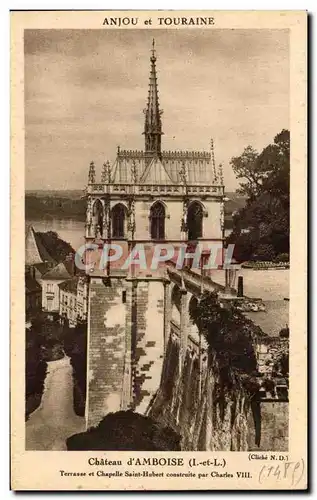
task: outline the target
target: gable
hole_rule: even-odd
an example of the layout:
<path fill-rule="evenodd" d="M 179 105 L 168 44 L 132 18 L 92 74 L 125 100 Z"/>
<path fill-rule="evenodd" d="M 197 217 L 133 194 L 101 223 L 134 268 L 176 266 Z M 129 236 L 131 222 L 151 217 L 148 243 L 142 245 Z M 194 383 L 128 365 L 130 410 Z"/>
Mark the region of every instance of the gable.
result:
<path fill-rule="evenodd" d="M 60 263 L 52 269 L 51 269 L 45 274 L 42 277 L 43 280 L 66 280 L 72 277 L 70 273 L 67 270 L 64 264 L 65 263 Z"/>

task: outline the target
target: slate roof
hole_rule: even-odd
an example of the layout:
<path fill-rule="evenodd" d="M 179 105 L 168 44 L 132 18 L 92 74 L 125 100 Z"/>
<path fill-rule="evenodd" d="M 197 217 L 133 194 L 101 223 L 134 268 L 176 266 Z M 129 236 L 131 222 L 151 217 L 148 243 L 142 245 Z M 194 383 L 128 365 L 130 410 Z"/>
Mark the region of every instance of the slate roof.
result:
<path fill-rule="evenodd" d="M 42 277 L 43 280 L 66 280 L 72 278 L 72 274 L 68 271 L 66 265 L 65 267 L 65 263 L 62 262 L 57 265 L 44 274 Z"/>
<path fill-rule="evenodd" d="M 150 159 L 143 151 L 125 150 L 121 150 L 118 154 L 113 166 L 111 177 L 113 183 L 134 183 L 132 176 L 133 167 L 136 171 L 138 181 L 135 184 L 149 184 L 153 183 L 162 184 L 183 184 L 180 174 L 184 166 L 188 185 L 211 185 L 215 180 L 213 170 L 212 159 L 209 152 L 175 151 L 163 151 L 161 157 L 152 156 Z"/>
<path fill-rule="evenodd" d="M 77 286 L 79 278 L 77 276 L 63 282 L 58 285 L 61 290 L 75 294 L 77 294 Z"/>
<path fill-rule="evenodd" d="M 117 157 L 111 171 L 111 183 L 116 184 L 124 184 L 179 185 L 183 185 L 185 181 L 189 185 L 204 185 L 209 186 L 214 183 L 218 184 L 218 175 L 216 171 L 213 140 L 210 141 L 210 151 L 161 151 L 162 121 L 161 117 L 162 113 L 159 104 L 159 96 L 156 67 L 156 53 L 153 45 L 150 61 L 150 74 L 147 104 L 144 110 L 145 117 L 144 128 L 145 147 L 144 151 L 138 150 L 122 150 L 118 146 Z M 95 183 L 94 165 L 90 182 Z"/>
<path fill-rule="evenodd" d="M 140 183 L 151 184 L 174 184 L 166 169 L 164 165 L 158 157 L 154 157 L 146 168 L 140 180 Z"/>
<path fill-rule="evenodd" d="M 33 226 L 29 226 L 27 232 L 25 242 L 25 265 L 33 265 L 42 263 L 47 262 L 56 263 L 56 262 L 45 247 L 39 235 L 34 230 Z"/>
<path fill-rule="evenodd" d="M 43 263 L 34 264 L 33 266 L 40 274 L 42 276 L 50 269 L 53 267 L 54 267 L 51 262 L 41 262 Z"/>

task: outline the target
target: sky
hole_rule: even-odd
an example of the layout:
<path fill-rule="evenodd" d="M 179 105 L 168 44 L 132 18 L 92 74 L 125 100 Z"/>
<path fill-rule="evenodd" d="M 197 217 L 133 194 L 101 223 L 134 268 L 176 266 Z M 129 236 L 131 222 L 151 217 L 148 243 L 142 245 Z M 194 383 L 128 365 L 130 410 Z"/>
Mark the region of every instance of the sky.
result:
<path fill-rule="evenodd" d="M 171 30 L 25 30 L 25 139 L 26 189 L 84 189 L 87 183 L 89 163 L 94 160 L 98 178 L 104 161 L 114 162 L 118 144 L 123 149 L 144 149 L 144 119 L 143 110 L 146 105 L 150 67 L 150 51 L 153 36 L 156 42 L 158 87 L 163 126 L 162 149 L 167 150 L 209 150 L 211 137 L 214 141 L 216 163 L 223 163 L 226 191 L 234 191 L 239 186 L 230 165 L 230 159 L 241 154 L 246 146 L 250 145 L 260 152 L 284 128 L 289 129 L 289 35 L 287 30 L 256 30 L 210 29 Z"/>

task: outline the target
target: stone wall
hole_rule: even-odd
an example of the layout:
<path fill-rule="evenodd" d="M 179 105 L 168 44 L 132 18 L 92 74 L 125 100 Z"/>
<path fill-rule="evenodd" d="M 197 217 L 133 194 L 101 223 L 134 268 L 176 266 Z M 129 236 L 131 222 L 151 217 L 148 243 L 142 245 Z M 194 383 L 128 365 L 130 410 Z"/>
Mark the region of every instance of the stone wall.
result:
<path fill-rule="evenodd" d="M 129 408 L 141 413 L 145 413 L 171 427 L 182 436 L 182 450 L 216 450 L 220 451 L 257 450 L 286 450 L 288 431 L 288 402 L 262 400 L 257 407 L 257 433 L 255 429 L 255 418 L 248 399 L 241 389 L 232 394 L 219 394 L 219 379 L 215 359 L 211 357 L 205 343 L 192 335 L 190 325 L 182 320 L 179 326 L 173 324 L 171 296 L 173 285 L 165 281 L 151 277 L 135 279 L 112 277 L 109 281 L 98 278 L 91 278 L 89 290 L 88 349 L 88 390 L 86 412 L 88 427 L 97 424 L 107 413 Z M 262 346 L 258 351 L 258 357 L 269 354 L 269 359 L 274 357 L 275 347 Z M 181 298 L 188 310 L 188 294 L 182 294 Z M 261 439 L 258 447 L 259 435 L 261 430 Z"/>
<path fill-rule="evenodd" d="M 205 351 L 200 361 L 198 354 L 198 346 L 193 340 L 189 338 L 183 365 L 181 367 L 181 347 L 179 337 L 172 333 L 169 340 L 163 369 L 160 389 L 149 410 L 149 416 L 171 427 L 182 436 L 182 450 L 192 450 L 243 451 L 248 450 L 248 415 L 250 411 L 247 400 L 242 392 L 236 394 L 234 400 L 217 398 L 216 386 L 218 382 L 214 367 L 215 360 L 210 358 Z"/>
<path fill-rule="evenodd" d="M 249 450 L 272 451 L 288 451 L 289 419 L 289 406 L 288 402 L 278 401 L 263 401 L 260 403 L 261 421 L 261 437 L 260 446 L 258 447 L 254 445 L 254 427 L 250 422 L 249 445 Z"/>
<path fill-rule="evenodd" d="M 144 413 L 151 399 L 158 389 L 162 370 L 164 351 L 164 286 L 162 281 L 151 280 L 141 281 L 134 281 L 134 293 L 133 310 L 135 330 L 135 338 L 132 359 L 132 367 L 134 407 L 139 413 Z"/>
<path fill-rule="evenodd" d="M 176 329 L 172 328 L 166 351 L 163 368 L 160 388 L 149 409 L 148 415 L 165 425 L 169 425 L 182 436 L 182 450 L 239 451 L 255 450 L 260 451 L 286 451 L 288 447 L 288 401 L 262 401 L 258 399 L 251 403 L 244 391 L 238 388 L 232 393 L 219 393 L 220 387 L 216 361 L 202 344 L 204 350 L 199 360 L 199 344 L 189 335 L 185 356 L 182 353 L 180 336 L 176 333 Z"/>
<path fill-rule="evenodd" d="M 129 384 L 130 375 L 129 370 L 129 355 L 131 355 L 131 327 L 130 322 L 131 314 L 129 310 L 131 302 L 131 284 L 123 280 L 114 278 L 108 283 L 100 278 L 92 278 L 90 283 L 89 296 L 88 341 L 88 364 L 86 418 L 88 427 L 96 425 L 107 413 L 117 411 L 129 404 L 131 388 Z M 125 300 L 122 292 L 126 292 Z"/>
<path fill-rule="evenodd" d="M 170 197 L 159 196 L 159 199 L 166 205 L 165 234 L 166 241 L 173 240 L 182 240 L 181 226 L 181 222 L 183 214 L 183 201 L 181 198 L 177 199 Z M 218 200 L 203 200 L 204 206 L 208 214 L 207 217 L 203 217 L 203 238 L 218 239 L 221 243 L 222 234 L 220 221 L 221 221 L 220 209 L 221 205 Z M 136 200 L 135 205 L 135 214 L 136 230 L 134 236 L 136 240 L 150 240 L 150 220 L 149 218 L 151 205 L 157 200 L 152 200 Z"/>
<path fill-rule="evenodd" d="M 88 372 L 86 418 L 88 427 L 97 424 L 108 413 L 131 407 L 140 413 L 144 413 L 150 401 L 159 387 L 164 355 L 164 284 L 162 280 L 136 280 L 112 277 L 109 281 L 98 278 L 91 278 L 89 293 L 88 342 Z"/>
<path fill-rule="evenodd" d="M 166 208 L 165 231 L 165 236 L 166 240 L 181 240 L 181 221 L 183 210 L 183 203 L 181 199 L 178 200 L 165 198 L 160 196 L 159 199 L 165 204 Z M 150 240 L 150 209 L 152 205 L 156 200 L 137 200 L 135 203 L 135 213 L 136 231 L 134 236 L 136 240 Z"/>
<path fill-rule="evenodd" d="M 208 213 L 208 216 L 203 218 L 203 237 L 206 238 L 219 239 L 220 244 L 222 236 L 221 223 L 221 203 L 217 200 L 213 201 L 209 200 L 204 200 L 203 202 L 206 209 Z"/>
<path fill-rule="evenodd" d="M 289 344 L 289 339 L 286 339 L 278 337 L 262 337 L 258 339 L 256 347 L 256 353 L 259 372 L 268 375 L 272 373 L 273 367 L 279 354 L 288 352 Z"/>

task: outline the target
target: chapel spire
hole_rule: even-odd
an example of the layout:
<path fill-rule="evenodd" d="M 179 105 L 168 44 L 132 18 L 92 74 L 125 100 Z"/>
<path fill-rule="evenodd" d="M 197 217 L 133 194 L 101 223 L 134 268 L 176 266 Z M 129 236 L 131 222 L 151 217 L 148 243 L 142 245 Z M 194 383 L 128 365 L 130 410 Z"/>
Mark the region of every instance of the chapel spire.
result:
<path fill-rule="evenodd" d="M 162 112 L 159 107 L 158 91 L 156 71 L 156 59 L 155 40 L 153 39 L 150 59 L 151 65 L 150 70 L 149 87 L 147 105 L 146 109 L 144 110 L 145 116 L 145 124 L 144 128 L 145 142 L 145 152 L 150 153 L 154 156 L 161 156 L 161 145 L 162 127 L 161 116 Z"/>

